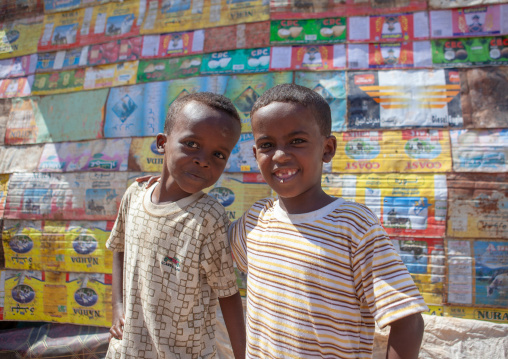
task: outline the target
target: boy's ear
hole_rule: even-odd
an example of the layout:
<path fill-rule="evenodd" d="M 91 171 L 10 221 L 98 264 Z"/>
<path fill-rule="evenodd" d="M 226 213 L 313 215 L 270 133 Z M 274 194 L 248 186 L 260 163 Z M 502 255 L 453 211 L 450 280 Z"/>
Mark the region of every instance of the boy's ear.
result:
<path fill-rule="evenodd" d="M 158 133 L 156 137 L 156 145 L 158 153 L 162 154 L 165 153 L 165 145 L 167 141 L 167 135 L 162 133 Z"/>
<path fill-rule="evenodd" d="M 336 152 L 337 144 L 336 138 L 334 135 L 330 135 L 325 138 L 325 140 L 323 150 L 323 156 L 322 158 L 323 162 L 328 163 L 331 161 L 334 156 Z"/>
<path fill-rule="evenodd" d="M 256 147 L 254 144 L 252 148 L 254 157 L 257 161 L 256 155 L 257 157 L 257 152 Z"/>

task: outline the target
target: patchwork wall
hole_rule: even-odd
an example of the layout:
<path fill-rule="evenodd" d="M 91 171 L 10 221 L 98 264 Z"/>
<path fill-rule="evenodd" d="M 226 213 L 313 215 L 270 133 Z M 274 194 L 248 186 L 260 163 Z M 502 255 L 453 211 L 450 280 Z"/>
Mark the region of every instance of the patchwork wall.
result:
<path fill-rule="evenodd" d="M 162 131 L 166 109 L 177 97 L 202 90 L 228 95 L 240 112 L 243 133 L 219 182 L 206 191 L 223 203 L 231 220 L 238 218 L 255 200 L 273 195 L 261 177 L 251 150 L 253 142 L 249 114 L 255 100 L 276 84 L 292 82 L 309 87 L 324 97 L 332 109 L 332 127 L 339 146 L 333 161 L 325 166 L 322 182 L 327 193 L 366 204 L 377 214 L 428 304 L 430 314 L 508 323 L 508 36 L 508 4 L 486 0 L 295 1 L 190 0 L 171 2 L 159 0 L 91 1 L 24 0 L 0 2 L 0 220 L 2 240 L 0 260 L 0 320 L 64 322 L 108 326 L 111 320 L 111 253 L 104 248 L 123 193 L 136 176 L 161 170 L 162 158 L 154 148 L 154 135 Z M 246 278 L 238 272 L 238 284 L 245 288 Z"/>

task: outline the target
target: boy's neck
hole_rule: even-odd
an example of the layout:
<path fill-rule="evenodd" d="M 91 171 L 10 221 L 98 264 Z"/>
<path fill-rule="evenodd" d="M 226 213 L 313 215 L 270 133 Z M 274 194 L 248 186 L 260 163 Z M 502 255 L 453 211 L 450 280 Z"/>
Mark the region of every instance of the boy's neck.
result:
<path fill-rule="evenodd" d="M 309 213 L 320 209 L 326 206 L 336 200 L 336 198 L 330 196 L 321 190 L 318 194 L 313 196 L 312 200 L 305 201 L 301 201 L 301 199 L 291 198 L 284 198 L 279 196 L 279 206 L 289 214 L 298 214 Z"/>
<path fill-rule="evenodd" d="M 184 198 L 188 197 L 192 195 L 191 193 L 182 193 L 184 192 L 174 193 L 173 191 L 169 191 L 162 183 L 162 178 L 161 182 L 157 182 L 151 196 L 151 202 L 154 204 L 158 204 L 170 202 L 176 202 Z"/>

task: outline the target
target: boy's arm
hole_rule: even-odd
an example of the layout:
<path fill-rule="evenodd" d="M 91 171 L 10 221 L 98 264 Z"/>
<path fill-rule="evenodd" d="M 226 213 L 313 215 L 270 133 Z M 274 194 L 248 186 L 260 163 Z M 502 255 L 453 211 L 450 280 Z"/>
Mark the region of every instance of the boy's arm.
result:
<path fill-rule="evenodd" d="M 416 313 L 395 321 L 390 324 L 391 329 L 389 334 L 386 358 L 389 359 L 417 359 L 420 348 L 424 330 L 424 322 L 420 313 Z"/>
<path fill-rule="evenodd" d="M 112 318 L 112 326 L 110 330 L 110 338 L 122 339 L 123 335 L 123 327 L 125 323 L 125 319 L 123 309 L 123 272 L 124 252 L 113 252 L 113 267 L 112 290 L 112 305 L 113 309 Z"/>
<path fill-rule="evenodd" d="M 219 302 L 226 326 L 231 343 L 235 359 L 241 359 L 245 358 L 246 344 L 246 336 L 242 301 L 239 292 L 238 292 L 233 295 L 228 297 L 219 298 Z"/>

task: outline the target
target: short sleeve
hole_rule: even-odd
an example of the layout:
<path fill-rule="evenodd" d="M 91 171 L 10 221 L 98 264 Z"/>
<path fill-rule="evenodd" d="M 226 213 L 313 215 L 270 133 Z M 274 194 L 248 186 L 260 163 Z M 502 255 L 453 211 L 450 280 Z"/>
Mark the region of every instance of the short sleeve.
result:
<path fill-rule="evenodd" d="M 233 253 L 233 257 L 237 265 L 238 269 L 247 274 L 248 265 L 247 256 L 246 237 L 245 222 L 248 212 L 246 212 L 238 219 L 231 224 L 228 231 L 228 237 L 231 244 Z"/>
<path fill-rule="evenodd" d="M 428 310 L 426 305 L 406 267 L 395 250 L 387 234 L 380 224 L 370 226 L 353 250 L 353 267 L 355 286 L 358 296 L 368 307 L 375 320 L 381 328 L 397 320 L 410 315 Z"/>
<path fill-rule="evenodd" d="M 130 191 L 127 191 L 124 195 L 121 202 L 116 220 L 112 229 L 109 237 L 106 243 L 106 247 L 110 250 L 116 252 L 124 252 L 125 246 L 125 228 L 126 220 L 128 213 L 128 209 L 129 195 Z"/>
<path fill-rule="evenodd" d="M 203 234 L 206 236 L 201 250 L 201 266 L 206 274 L 208 284 L 217 292 L 218 297 L 228 297 L 239 291 L 236 282 L 236 275 L 234 269 L 231 253 L 231 248 L 228 239 L 227 234 L 229 223 L 226 213 L 220 211 L 217 219 L 210 228 L 209 233 Z"/>

